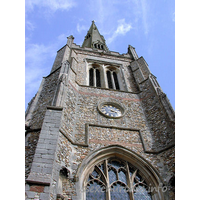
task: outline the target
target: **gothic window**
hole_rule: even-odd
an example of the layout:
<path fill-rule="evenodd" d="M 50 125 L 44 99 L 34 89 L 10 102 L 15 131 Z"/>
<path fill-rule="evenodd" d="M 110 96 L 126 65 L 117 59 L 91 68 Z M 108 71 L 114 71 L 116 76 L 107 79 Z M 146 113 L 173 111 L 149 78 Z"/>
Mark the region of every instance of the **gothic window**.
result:
<path fill-rule="evenodd" d="M 96 85 L 97 87 L 101 87 L 100 73 L 99 69 L 96 69 Z"/>
<path fill-rule="evenodd" d="M 124 90 L 125 88 L 124 89 L 125 84 L 122 83 L 123 77 L 123 73 L 121 73 L 120 66 L 112 65 L 101 62 L 91 61 L 89 61 L 87 65 L 87 75 L 86 82 L 88 86 L 96 87 L 101 88 L 106 88 L 116 90 Z M 96 45 L 98 44 L 93 44 Z M 100 47 L 101 49 L 101 44 Z"/>
<path fill-rule="evenodd" d="M 100 71 L 97 67 L 93 66 L 94 67 L 90 68 L 89 73 L 89 86 L 101 87 L 101 82 Z"/>
<path fill-rule="evenodd" d="M 92 67 L 89 71 L 89 84 L 90 86 L 94 86 L 94 70 Z"/>
<path fill-rule="evenodd" d="M 113 72 L 113 75 L 116 89 L 119 90 L 120 89 L 119 86 L 118 80 L 116 72 Z"/>
<path fill-rule="evenodd" d="M 113 89 L 120 90 L 118 79 L 117 74 L 116 72 L 112 70 L 108 70 L 107 72 L 107 76 L 108 88 Z"/>
<path fill-rule="evenodd" d="M 135 167 L 130 163 L 126 161 L 116 158 L 110 158 L 101 162 L 94 166 L 94 167 L 89 175 L 86 185 L 86 200 L 122 200 L 120 199 L 127 200 L 152 200 L 150 192 L 147 184 L 141 174 L 140 170 Z"/>
<path fill-rule="evenodd" d="M 109 71 L 107 71 L 107 76 L 108 86 L 111 90 L 113 87 L 111 75 L 111 72 Z"/>

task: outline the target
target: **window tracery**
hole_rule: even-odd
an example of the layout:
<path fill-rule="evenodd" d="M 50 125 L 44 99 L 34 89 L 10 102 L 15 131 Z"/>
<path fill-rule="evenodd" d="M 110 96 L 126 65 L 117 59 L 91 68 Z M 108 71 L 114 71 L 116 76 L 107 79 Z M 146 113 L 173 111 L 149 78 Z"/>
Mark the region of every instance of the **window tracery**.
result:
<path fill-rule="evenodd" d="M 139 169 L 135 168 L 132 164 L 126 161 L 115 158 L 110 158 L 101 162 L 94 166 L 91 172 L 88 177 L 86 185 L 86 200 L 96 200 L 94 199 L 102 200 L 100 199 L 107 200 L 150 200 L 152 199 L 148 189 L 148 186 L 144 179 L 140 173 Z"/>

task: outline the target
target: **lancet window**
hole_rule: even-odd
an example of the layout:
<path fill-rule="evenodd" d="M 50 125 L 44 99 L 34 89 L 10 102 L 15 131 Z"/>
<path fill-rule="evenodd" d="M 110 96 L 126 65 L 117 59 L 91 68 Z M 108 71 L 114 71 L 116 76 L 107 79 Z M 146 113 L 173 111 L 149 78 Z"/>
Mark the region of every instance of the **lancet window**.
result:
<path fill-rule="evenodd" d="M 88 68 L 87 75 L 88 73 L 87 80 L 86 84 L 90 86 L 97 87 L 106 88 L 116 90 L 124 90 L 124 86 L 122 83 L 122 79 L 123 77 L 120 70 L 120 67 L 118 66 L 108 64 L 93 62 L 89 62 L 87 65 L 87 70 Z"/>
<path fill-rule="evenodd" d="M 100 70 L 99 71 L 98 67 L 94 66 L 91 68 L 90 67 L 89 74 L 89 84 L 90 86 L 101 87 L 101 83 Z"/>
<path fill-rule="evenodd" d="M 126 161 L 116 158 L 109 158 L 95 165 L 91 172 L 89 173 L 87 182 L 86 183 L 86 200 L 96 200 L 94 199 L 103 200 L 122 200 L 120 199 L 127 200 L 152 200 L 149 187 L 141 173 L 140 170 L 135 167 L 130 163 Z"/>
<path fill-rule="evenodd" d="M 112 70 L 107 70 L 107 78 L 108 86 L 111 90 L 112 89 L 120 90 L 119 84 L 118 77 L 116 72 Z"/>

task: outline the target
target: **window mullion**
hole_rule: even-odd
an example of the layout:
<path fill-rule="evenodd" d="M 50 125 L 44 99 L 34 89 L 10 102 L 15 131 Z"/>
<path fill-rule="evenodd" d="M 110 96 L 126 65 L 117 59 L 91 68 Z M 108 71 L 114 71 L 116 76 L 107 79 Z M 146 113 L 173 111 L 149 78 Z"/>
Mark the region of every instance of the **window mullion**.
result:
<path fill-rule="evenodd" d="M 105 88 L 109 88 L 108 82 L 107 71 L 106 72 L 105 68 L 103 68 L 104 72 L 103 71 L 104 78 L 103 76 L 104 80 Z"/>
<path fill-rule="evenodd" d="M 108 88 L 107 79 L 106 72 L 104 64 L 102 66 L 102 77 L 103 75 L 102 83 L 102 87 L 107 88 Z"/>
<path fill-rule="evenodd" d="M 113 89 L 117 90 L 116 89 L 115 82 L 114 83 L 113 71 L 111 71 L 111 79 L 113 87 Z"/>
<path fill-rule="evenodd" d="M 126 162 L 126 166 L 127 174 L 126 173 L 127 183 L 129 188 L 129 192 L 130 200 L 134 200 L 133 189 L 132 191 L 133 186 L 131 180 L 130 173 L 129 169 L 128 162 Z"/>
<path fill-rule="evenodd" d="M 109 177 L 108 172 L 108 160 L 105 160 L 104 165 L 106 179 L 107 183 L 106 184 L 106 200 L 111 200 L 110 191 Z"/>
<path fill-rule="evenodd" d="M 96 83 L 96 68 L 94 68 L 93 81 L 94 79 L 94 86 L 95 88 L 97 84 Z"/>

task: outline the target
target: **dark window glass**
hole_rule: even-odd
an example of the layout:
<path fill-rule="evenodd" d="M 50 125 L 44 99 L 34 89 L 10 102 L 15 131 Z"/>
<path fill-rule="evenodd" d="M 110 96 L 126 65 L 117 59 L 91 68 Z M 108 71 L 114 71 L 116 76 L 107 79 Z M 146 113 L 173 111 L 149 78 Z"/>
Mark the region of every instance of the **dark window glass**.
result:
<path fill-rule="evenodd" d="M 100 72 L 97 68 L 96 71 L 96 85 L 97 87 L 101 87 L 100 73 Z"/>
<path fill-rule="evenodd" d="M 117 181 L 117 177 L 116 172 L 117 174 L 116 170 L 112 169 L 111 170 L 110 169 L 108 173 L 109 175 L 109 180 L 110 184 L 116 181 Z"/>
<path fill-rule="evenodd" d="M 90 86 L 94 86 L 94 77 L 93 79 L 94 73 L 94 69 L 92 67 L 89 71 L 89 84 Z"/>
<path fill-rule="evenodd" d="M 134 196 L 134 200 L 152 200 L 151 196 L 150 195 L 149 193 L 148 195 L 147 189 L 144 187 L 139 185 L 139 187 L 138 185 L 135 189 Z"/>
<path fill-rule="evenodd" d="M 107 76 L 108 86 L 111 90 L 113 87 L 111 77 L 111 72 L 109 71 L 107 71 Z"/>
<path fill-rule="evenodd" d="M 116 89 L 119 90 L 120 89 L 118 81 L 117 75 L 114 71 L 113 74 L 113 75 Z"/>
<path fill-rule="evenodd" d="M 96 181 L 90 181 L 90 182 L 87 188 L 86 199 L 89 200 L 106 200 L 105 186 L 104 188 L 101 183 L 101 182 L 94 180 Z"/>
<path fill-rule="evenodd" d="M 112 165 L 117 169 L 121 168 L 119 167 L 124 167 L 124 165 L 118 161 L 116 160 L 114 160 L 109 163 L 110 164 Z"/>
<path fill-rule="evenodd" d="M 122 183 L 127 183 L 126 174 L 126 172 L 125 172 L 121 170 L 122 171 L 118 171 L 118 176 L 120 181 L 124 182 Z"/>
<path fill-rule="evenodd" d="M 130 200 L 129 195 L 127 192 L 126 186 L 122 184 L 118 183 L 116 183 L 112 185 L 111 188 L 110 195 L 111 193 L 111 200 L 123 200 L 121 199 L 126 200 Z"/>

